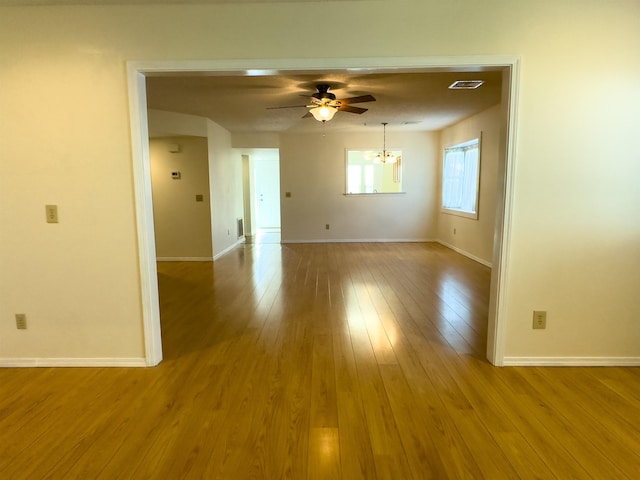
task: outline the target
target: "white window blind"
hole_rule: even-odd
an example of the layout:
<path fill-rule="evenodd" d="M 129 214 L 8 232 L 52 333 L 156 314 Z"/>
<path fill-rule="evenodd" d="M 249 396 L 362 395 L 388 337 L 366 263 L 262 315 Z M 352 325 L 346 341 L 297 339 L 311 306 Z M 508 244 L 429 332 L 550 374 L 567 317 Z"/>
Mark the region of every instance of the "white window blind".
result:
<path fill-rule="evenodd" d="M 442 206 L 443 210 L 477 218 L 477 204 L 479 184 L 479 169 L 480 165 L 479 146 L 479 138 L 444 149 L 442 188 Z"/>

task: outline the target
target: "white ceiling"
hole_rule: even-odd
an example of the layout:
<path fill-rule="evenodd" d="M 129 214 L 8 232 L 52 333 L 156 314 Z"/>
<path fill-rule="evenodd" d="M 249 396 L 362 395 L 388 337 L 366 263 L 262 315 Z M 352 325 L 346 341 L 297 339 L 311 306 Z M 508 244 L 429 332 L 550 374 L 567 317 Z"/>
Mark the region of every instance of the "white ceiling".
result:
<path fill-rule="evenodd" d="M 0 0 L 0 6 L 35 5 L 48 5 L 52 6 L 57 5 L 131 5 L 135 4 L 139 5 L 170 4 L 212 4 L 235 3 L 297 3 L 314 2 L 319 0 Z M 333 2 L 348 1 L 350 0 L 323 0 L 326 2 Z"/>
<path fill-rule="evenodd" d="M 339 111 L 324 127 L 327 131 L 358 131 L 370 127 L 380 128 L 382 121 L 389 124 L 388 129 L 411 131 L 439 130 L 499 103 L 501 98 L 501 70 L 487 70 L 472 72 L 433 71 L 429 72 L 356 74 L 341 72 L 328 73 L 272 74 L 265 76 L 243 76 L 206 74 L 175 74 L 147 77 L 147 95 L 149 108 L 203 116 L 209 118 L 233 133 L 276 132 L 316 132 L 321 125 L 312 118 L 301 118 L 308 110 L 305 106 L 318 83 L 328 83 L 338 99 L 370 94 L 376 98 L 375 102 L 354 104 L 369 110 L 361 115 Z M 472 80 L 484 80 L 485 84 L 475 90 L 449 90 L 448 86 L 456 80 Z M 293 106 L 301 107 L 272 109 L 268 107 Z"/>

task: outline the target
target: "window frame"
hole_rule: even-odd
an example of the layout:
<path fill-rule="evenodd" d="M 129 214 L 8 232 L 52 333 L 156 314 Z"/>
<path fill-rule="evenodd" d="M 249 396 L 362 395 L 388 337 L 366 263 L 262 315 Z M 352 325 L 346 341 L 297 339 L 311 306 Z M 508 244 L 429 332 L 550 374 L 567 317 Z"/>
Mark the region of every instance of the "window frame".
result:
<path fill-rule="evenodd" d="M 468 140 L 445 146 L 442 151 L 441 174 L 440 179 L 441 183 L 440 200 L 440 209 L 441 213 L 449 214 L 477 220 L 479 213 L 479 203 L 480 183 L 482 148 L 482 132 L 474 136 Z M 445 176 L 447 167 L 446 163 L 447 157 L 447 152 L 454 150 L 469 149 L 468 148 L 477 145 L 477 156 L 475 178 L 473 182 L 475 186 L 475 194 L 473 198 L 474 212 L 460 208 L 449 207 L 445 206 L 445 186 L 448 182 Z"/>

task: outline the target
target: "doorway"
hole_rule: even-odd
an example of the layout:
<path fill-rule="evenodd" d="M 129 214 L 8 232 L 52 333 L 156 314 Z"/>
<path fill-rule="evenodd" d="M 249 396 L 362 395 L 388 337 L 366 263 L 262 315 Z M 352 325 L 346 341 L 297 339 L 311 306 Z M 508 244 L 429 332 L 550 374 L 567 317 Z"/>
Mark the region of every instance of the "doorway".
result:
<path fill-rule="evenodd" d="M 256 219 L 252 228 L 251 242 L 256 243 L 280 243 L 281 237 L 280 172 L 279 149 L 256 149 L 250 157 L 250 165 L 252 192 L 251 199 L 252 211 L 256 213 L 251 217 Z"/>
<path fill-rule="evenodd" d="M 495 238 L 490 298 L 487 358 L 495 365 L 502 365 L 504 360 L 504 326 L 503 317 L 505 292 L 507 287 L 505 265 L 509 249 L 509 239 L 512 198 L 512 160 L 515 147 L 516 97 L 519 80 L 519 58 L 512 56 L 448 57 L 364 59 L 323 59 L 322 68 L 317 67 L 317 61 L 312 59 L 268 60 L 239 61 L 183 62 L 132 62 L 128 63 L 129 90 L 138 235 L 146 359 L 148 365 L 155 365 L 162 360 L 162 344 L 154 247 L 152 210 L 148 200 L 150 196 L 149 162 L 145 80 L 147 75 L 163 72 L 176 72 L 185 73 L 205 71 L 212 75 L 244 75 L 251 71 L 290 72 L 305 73 L 342 72 L 357 69 L 361 74 L 415 72 L 492 68 L 501 68 L 503 72 L 503 91 L 502 100 L 505 126 L 504 137 L 500 151 L 498 187 L 498 203 L 496 215 Z"/>
<path fill-rule="evenodd" d="M 255 187 L 255 196 L 254 201 L 256 216 L 256 226 L 258 230 L 279 231 L 281 226 L 280 207 L 280 186 L 279 159 L 275 150 L 275 158 L 270 151 L 266 157 L 256 156 L 251 163 L 252 167 L 252 177 Z"/>

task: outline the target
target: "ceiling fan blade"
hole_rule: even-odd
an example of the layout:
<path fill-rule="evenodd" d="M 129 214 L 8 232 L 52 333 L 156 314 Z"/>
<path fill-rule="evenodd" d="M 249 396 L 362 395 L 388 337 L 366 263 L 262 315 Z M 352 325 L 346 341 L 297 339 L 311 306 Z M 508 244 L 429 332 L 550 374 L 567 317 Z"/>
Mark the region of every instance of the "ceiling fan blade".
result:
<path fill-rule="evenodd" d="M 329 106 L 348 113 L 361 114 L 369 109 L 351 106 L 350 104 L 357 103 L 371 102 L 377 100 L 371 95 L 365 95 L 343 99 L 336 99 L 335 95 L 328 93 L 329 85 L 317 85 L 318 92 L 309 97 L 310 104 L 304 105 L 297 105 L 273 107 L 266 107 L 270 109 L 299 108 L 304 107 L 311 109 L 322 106 Z M 307 112 L 302 118 L 312 117 L 311 112 Z"/>
<path fill-rule="evenodd" d="M 307 105 L 294 105 L 290 106 L 285 106 L 271 107 L 267 107 L 267 109 L 279 109 L 290 108 L 294 108 L 307 107 Z"/>
<path fill-rule="evenodd" d="M 352 113 L 361 114 L 367 111 L 369 109 L 364 108 L 356 107 L 348 105 L 342 105 L 338 107 L 338 110 L 341 111 Z"/>
<path fill-rule="evenodd" d="M 343 104 L 351 104 L 355 103 L 372 102 L 377 100 L 371 95 L 365 95 L 361 96 L 342 99 L 339 100 Z"/>

